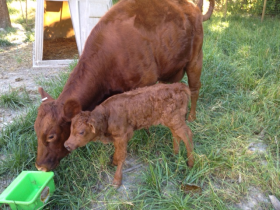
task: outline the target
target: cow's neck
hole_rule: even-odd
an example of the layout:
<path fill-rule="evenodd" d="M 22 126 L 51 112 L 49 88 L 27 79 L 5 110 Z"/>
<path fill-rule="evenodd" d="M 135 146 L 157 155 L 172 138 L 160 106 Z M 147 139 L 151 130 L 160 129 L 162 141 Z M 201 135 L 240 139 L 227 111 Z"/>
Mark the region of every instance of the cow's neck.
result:
<path fill-rule="evenodd" d="M 121 85 L 115 81 L 115 76 L 111 73 L 114 72 L 114 66 L 112 60 L 115 58 L 103 49 L 104 38 L 101 32 L 102 24 L 98 23 L 89 36 L 85 44 L 84 50 L 81 56 L 77 65 L 71 74 L 64 87 L 62 92 L 57 100 L 62 104 L 66 102 L 69 98 L 75 99 L 80 102 L 83 110 L 92 110 L 103 101 L 110 96 L 124 91 L 124 88 L 120 88 Z M 111 86 L 113 82 L 116 86 Z"/>
<path fill-rule="evenodd" d="M 107 87 L 103 87 L 102 81 L 98 73 L 102 71 L 101 67 L 97 64 L 96 65 L 92 58 L 90 65 L 83 60 L 89 60 L 81 58 L 79 62 L 73 71 L 70 75 L 68 80 L 64 87 L 62 92 L 57 100 L 59 104 L 63 104 L 70 99 L 74 99 L 78 101 L 81 105 L 83 110 L 91 110 L 95 108 L 95 106 L 102 102 L 107 90 L 104 89 Z"/>

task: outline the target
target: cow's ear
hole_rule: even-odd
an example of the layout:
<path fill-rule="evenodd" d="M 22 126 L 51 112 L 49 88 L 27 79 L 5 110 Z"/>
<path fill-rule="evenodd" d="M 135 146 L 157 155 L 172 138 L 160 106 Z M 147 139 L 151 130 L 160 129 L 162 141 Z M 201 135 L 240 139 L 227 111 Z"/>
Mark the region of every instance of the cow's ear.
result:
<path fill-rule="evenodd" d="M 67 100 L 63 107 L 64 115 L 65 120 L 68 122 L 70 122 L 72 118 L 80 112 L 82 111 L 81 108 L 81 106 L 79 102 L 73 99 L 68 99 L 70 100 Z"/>
<path fill-rule="evenodd" d="M 42 87 L 40 87 L 39 86 L 38 91 L 40 94 L 42 99 L 42 103 L 43 102 L 54 100 L 48 93 L 44 91 Z"/>

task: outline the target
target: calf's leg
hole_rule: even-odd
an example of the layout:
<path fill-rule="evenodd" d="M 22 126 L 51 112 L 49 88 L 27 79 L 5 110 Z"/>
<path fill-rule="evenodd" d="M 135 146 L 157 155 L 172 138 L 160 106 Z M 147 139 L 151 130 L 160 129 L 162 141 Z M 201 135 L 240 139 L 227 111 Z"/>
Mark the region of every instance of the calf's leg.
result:
<path fill-rule="evenodd" d="M 173 148 L 174 154 L 178 154 L 179 151 L 180 139 L 176 134 L 177 133 L 172 132 L 173 138 Z"/>
<path fill-rule="evenodd" d="M 112 163 L 117 166 L 116 172 L 114 177 L 113 184 L 115 187 L 119 187 L 121 185 L 122 181 L 122 171 L 123 165 L 125 161 L 127 154 L 127 145 L 128 141 L 132 138 L 133 134 L 133 129 L 131 128 L 127 128 L 126 133 L 122 135 L 115 135 L 114 140 L 115 151 L 113 156 L 113 160 Z"/>
<path fill-rule="evenodd" d="M 119 138 L 126 142 L 127 143 L 132 137 L 134 132 L 132 128 L 127 128 L 126 131 L 121 131 L 120 133 L 125 133 L 120 135 L 118 133 L 114 135 L 117 136 L 113 138 L 115 139 L 119 139 Z M 114 153 L 110 158 L 111 162 L 110 163 L 111 165 L 116 166 L 118 165 L 118 154 L 116 154 L 116 149 Z M 115 145 L 115 142 L 114 143 Z"/>
<path fill-rule="evenodd" d="M 183 124 L 183 125 L 180 129 L 176 130 L 175 131 L 176 135 L 178 135 L 184 142 L 187 150 L 188 164 L 189 167 L 193 167 L 194 163 L 194 157 L 192 153 L 193 153 L 193 148 L 192 133 L 189 127 L 185 124 Z"/>
<path fill-rule="evenodd" d="M 123 138 L 119 137 L 118 138 L 114 138 L 114 143 L 115 151 L 113 159 L 113 164 L 118 166 L 117 167 L 114 177 L 113 184 L 115 187 L 119 187 L 121 185 L 122 181 L 122 170 L 124 162 L 126 158 L 127 152 L 127 140 Z"/>
<path fill-rule="evenodd" d="M 185 144 L 187 150 L 188 164 L 189 167 L 193 167 L 194 163 L 194 158 L 192 152 L 193 152 L 193 148 L 192 133 L 190 129 L 185 123 L 186 122 L 182 122 L 182 126 L 178 129 L 175 129 L 170 126 L 170 130 L 171 130 L 173 136 L 173 140 L 174 152 L 176 155 L 179 151 L 179 146 L 180 140 L 183 140 Z"/>

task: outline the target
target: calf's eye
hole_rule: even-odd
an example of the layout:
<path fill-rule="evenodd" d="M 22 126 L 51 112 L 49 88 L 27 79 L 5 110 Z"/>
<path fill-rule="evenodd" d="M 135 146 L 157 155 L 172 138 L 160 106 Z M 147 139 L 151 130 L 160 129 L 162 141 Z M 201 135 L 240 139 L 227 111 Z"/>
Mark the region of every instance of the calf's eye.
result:
<path fill-rule="evenodd" d="M 86 132 L 82 131 L 78 134 L 83 135 L 84 135 L 84 133 Z"/>

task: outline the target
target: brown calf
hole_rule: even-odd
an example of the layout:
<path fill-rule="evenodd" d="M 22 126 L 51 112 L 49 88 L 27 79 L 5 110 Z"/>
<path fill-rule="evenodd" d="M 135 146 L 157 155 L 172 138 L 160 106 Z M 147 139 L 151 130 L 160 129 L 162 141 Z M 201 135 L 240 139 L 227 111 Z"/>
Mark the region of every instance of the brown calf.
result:
<path fill-rule="evenodd" d="M 173 84 L 157 84 L 153 86 L 141 88 L 121 94 L 113 96 L 98 106 L 92 112 L 86 111 L 81 113 L 78 105 L 72 116 L 77 115 L 72 119 L 71 128 L 71 133 L 69 138 L 64 145 L 67 150 L 71 151 L 79 147 L 85 146 L 89 142 L 99 140 L 105 143 L 114 142 L 115 150 L 112 164 L 117 165 L 117 169 L 113 181 L 113 185 L 120 186 L 122 179 L 122 167 L 126 158 L 128 141 L 132 138 L 134 130 L 145 128 L 155 125 L 161 124 L 170 128 L 173 138 L 174 153 L 177 154 L 179 150 L 179 144 L 180 140 L 184 141 L 187 150 L 188 164 L 191 168 L 195 162 L 192 154 L 193 150 L 192 133 L 190 129 L 186 124 L 187 105 L 191 93 L 188 87 L 181 83 L 175 83 Z M 74 105 L 76 100 L 70 100 L 66 102 L 65 107 Z"/>
<path fill-rule="evenodd" d="M 201 84 L 200 79 L 203 55 L 202 49 L 203 39 L 203 31 L 202 22 L 211 16 L 214 5 L 214 0 L 210 0 L 210 6 L 208 12 L 203 16 L 201 12 L 202 0 L 198 1 L 197 6 L 190 1 L 180 0 L 121 0 L 110 9 L 100 20 L 90 34 L 85 44 L 84 50 L 77 65 L 71 74 L 59 97 L 55 100 L 40 87 L 39 92 L 44 100 L 38 110 L 38 115 L 34 127 L 37 135 L 38 145 L 36 164 L 38 170 L 47 171 L 54 169 L 58 165 L 60 160 L 69 153 L 64 147 L 64 142 L 68 139 L 70 132 L 70 120 L 75 106 L 70 106 L 65 110 L 64 103 L 70 98 L 75 99 L 83 111 L 90 111 L 110 96 L 137 88 L 152 85 L 160 81 L 166 83 L 179 82 L 187 72 L 189 86 L 191 91 L 191 107 L 188 119 L 193 121 L 196 117 L 195 110 Z"/>

